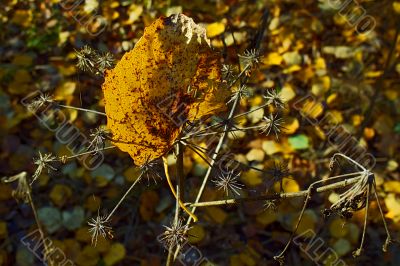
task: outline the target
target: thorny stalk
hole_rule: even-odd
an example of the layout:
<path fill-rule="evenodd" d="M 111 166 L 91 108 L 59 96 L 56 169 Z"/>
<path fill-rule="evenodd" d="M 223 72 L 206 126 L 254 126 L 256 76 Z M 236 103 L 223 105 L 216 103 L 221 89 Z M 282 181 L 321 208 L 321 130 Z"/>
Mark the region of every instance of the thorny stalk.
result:
<path fill-rule="evenodd" d="M 92 239 L 92 244 L 97 245 L 97 242 L 98 236 L 103 236 L 101 237 L 106 238 L 107 235 L 111 237 L 112 237 L 112 227 L 105 225 L 110 222 L 112 216 L 131 191 L 135 186 L 141 179 L 144 173 L 143 171 L 139 176 L 132 184 L 120 199 L 109 214 L 107 215 L 101 216 L 98 211 L 96 218 L 91 218 L 91 220 L 87 223 L 90 227 L 89 229 L 89 233 L 91 233 Z"/>
<path fill-rule="evenodd" d="M 390 243 L 392 242 L 392 238 L 388 228 L 380 202 L 376 189 L 376 184 L 374 179 L 373 181 L 374 195 L 377 202 L 378 207 L 384 226 L 387 237 L 384 244 L 382 248 L 383 252 L 387 252 L 387 248 Z"/>
<path fill-rule="evenodd" d="M 234 198 L 221 200 L 203 202 L 193 203 L 184 203 L 191 207 L 205 207 L 214 206 L 227 205 L 238 204 L 244 202 L 256 201 L 269 200 L 279 200 L 291 198 L 304 197 L 309 194 L 309 189 L 296 192 L 287 192 L 276 194 L 272 194 L 253 197 Z M 320 193 L 336 189 L 345 187 L 353 184 L 359 181 L 361 172 L 354 173 L 336 176 L 326 180 L 323 180 L 327 182 L 334 178 L 342 178 L 346 177 L 357 176 L 342 181 L 327 185 L 322 186 L 315 189 L 315 193 Z"/>
<path fill-rule="evenodd" d="M 192 219 L 196 222 L 198 220 L 194 213 L 192 212 L 188 209 L 186 207 L 183 203 L 178 197 L 177 192 L 176 192 L 171 180 L 168 169 L 168 161 L 166 157 L 164 155 L 163 159 L 164 165 L 164 169 L 167 181 L 171 191 L 181 207 L 190 217 Z"/>
<path fill-rule="evenodd" d="M 355 251 L 353 253 L 353 257 L 357 257 L 361 255 L 362 250 L 365 239 L 365 237 L 367 225 L 369 206 L 369 200 L 371 187 L 371 183 L 369 183 L 367 188 L 366 199 L 365 215 L 364 218 L 363 228 L 361 240 L 359 248 Z"/>
<path fill-rule="evenodd" d="M 74 159 L 78 157 L 94 153 L 94 152 L 98 152 L 110 149 L 115 148 L 115 146 L 108 146 L 110 147 L 105 147 L 96 151 L 92 150 L 80 153 L 70 156 L 63 155 L 58 157 L 54 156 L 50 153 L 49 153 L 42 155 L 40 151 L 39 152 L 39 158 L 35 160 L 34 159 L 34 164 L 37 165 L 35 172 L 32 176 L 32 181 L 30 182 L 31 186 L 41 174 L 44 169 L 46 169 L 49 171 L 55 171 L 58 169 L 51 165 L 52 162 L 58 162 L 58 161 L 64 164 L 70 159 Z"/>
<path fill-rule="evenodd" d="M 76 110 L 85 112 L 92 113 L 99 115 L 105 116 L 107 115 L 103 112 L 93 110 L 82 108 L 66 105 L 60 104 L 56 104 L 60 107 L 62 107 L 68 109 Z"/>
<path fill-rule="evenodd" d="M 45 241 L 45 237 L 43 229 L 40 222 L 34 202 L 32 198 L 31 192 L 30 189 L 27 193 L 27 195 L 31 208 L 33 212 L 35 221 L 38 227 L 40 234 L 40 236 L 44 245 L 45 249 L 45 253 L 46 253 L 44 257 L 47 261 L 50 266 L 55 265 L 49 256 L 50 255 L 52 250 L 51 249 L 48 245 L 47 241 Z"/>
<path fill-rule="evenodd" d="M 211 157 L 211 161 L 195 200 L 195 204 L 199 202 L 201 197 L 202 196 L 216 161 L 218 155 L 221 150 L 229 131 L 231 127 L 230 122 L 224 126 L 224 130 L 222 134 L 219 139 L 218 143 L 212 156 Z M 262 18 L 258 31 L 254 45 L 254 52 L 255 54 L 259 52 L 260 46 L 263 39 L 269 15 L 268 11 L 265 11 Z M 249 72 L 252 68 L 253 64 L 251 62 L 246 64 L 244 68 L 233 81 L 229 84 L 228 88 L 231 88 L 238 81 L 240 81 L 240 85 L 245 85 L 247 82 Z M 236 97 L 233 101 L 228 115 L 227 120 L 229 121 L 233 118 L 240 100 L 240 97 Z M 188 227 L 194 218 L 189 217 L 186 223 Z M 180 248 L 178 247 L 175 252 L 174 259 L 178 256 Z M 192 207 L 191 212 L 195 213 L 197 207 Z"/>
<path fill-rule="evenodd" d="M 184 173 L 183 157 L 184 153 L 184 146 L 180 143 L 179 142 L 176 146 L 177 150 L 177 159 L 176 164 L 177 178 L 176 199 L 176 206 L 174 219 L 173 223 L 175 224 L 172 226 L 178 227 L 178 223 L 180 223 L 180 203 L 185 201 L 184 200 L 184 180 L 185 182 Z M 167 266 L 172 265 L 174 260 L 174 253 L 173 248 L 175 247 L 171 245 L 168 248 Z M 181 243 L 175 243 L 178 245 Z"/>
<path fill-rule="evenodd" d="M 282 266 L 284 263 L 284 255 L 290 245 L 299 226 L 303 216 L 306 208 L 311 198 L 314 193 L 318 192 L 318 188 L 315 186 L 317 185 L 324 182 L 329 181 L 336 180 L 343 177 L 345 175 L 341 175 L 337 176 L 331 177 L 326 180 L 320 180 L 315 182 L 310 185 L 305 193 L 306 197 L 303 206 L 296 224 L 294 229 L 291 234 L 289 239 L 282 252 L 275 256 L 274 255 L 274 259 L 280 263 Z M 356 184 L 356 185 L 365 178 L 364 173 L 365 175 L 365 169 L 362 170 L 364 171 L 355 173 L 352 174 L 357 174 L 357 177 L 350 179 L 351 181 L 355 180 L 353 181 L 355 182 L 351 184 Z M 333 158 L 332 159 L 336 156 L 342 156 L 342 154 L 335 154 Z M 344 183 L 347 185 L 338 186 L 341 187 L 347 186 L 350 184 L 348 183 Z M 348 191 L 354 190 L 352 186 Z M 357 163 L 356 164 L 362 168 L 363 168 L 362 166 Z M 336 186 L 331 185 L 330 190 L 331 188 Z M 345 181 L 349 181 L 349 180 L 345 180 L 341 182 Z M 349 158 L 349 159 L 353 161 L 353 160 Z M 337 183 L 339 184 L 342 182 Z M 349 175 L 348 173 L 347 176 Z"/>
<path fill-rule="evenodd" d="M 31 192 L 31 184 L 27 180 L 27 172 L 24 171 L 16 175 L 9 177 L 5 177 L 1 179 L 3 182 L 8 183 L 18 181 L 17 187 L 13 194 L 15 198 L 22 198 L 23 200 L 28 202 L 31 207 L 34 217 L 37 226 L 40 234 L 40 239 L 44 246 L 45 252 L 44 259 L 50 266 L 55 265 L 50 257 L 52 250 L 48 245 L 48 241 L 46 241 L 44 231 L 38 216 L 36 207 L 33 200 Z"/>
<path fill-rule="evenodd" d="M 130 192 L 141 179 L 144 173 L 142 172 L 139 176 L 124 194 L 119 201 L 114 207 L 112 211 L 109 214 L 106 219 L 106 221 L 109 221 L 111 217 L 117 209 L 127 196 Z"/>
<path fill-rule="evenodd" d="M 28 105 L 28 109 L 34 112 L 35 112 L 41 107 L 46 104 L 50 104 L 54 107 L 61 107 L 66 109 L 70 109 L 89 113 L 93 113 L 99 115 L 105 116 L 107 115 L 103 112 L 97 111 L 89 109 L 83 108 L 67 105 L 61 104 L 54 100 L 52 96 L 53 95 L 46 94 L 42 94 L 36 99 L 31 103 Z"/>

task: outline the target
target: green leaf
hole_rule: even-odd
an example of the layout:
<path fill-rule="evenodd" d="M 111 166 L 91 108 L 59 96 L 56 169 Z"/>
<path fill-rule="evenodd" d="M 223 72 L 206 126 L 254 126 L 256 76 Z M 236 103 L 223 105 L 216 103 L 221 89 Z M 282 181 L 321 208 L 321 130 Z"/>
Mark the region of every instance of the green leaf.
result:
<path fill-rule="evenodd" d="M 309 146 L 309 141 L 306 135 L 302 134 L 300 134 L 288 138 L 289 143 L 292 147 L 293 149 L 298 150 L 307 149 Z"/>

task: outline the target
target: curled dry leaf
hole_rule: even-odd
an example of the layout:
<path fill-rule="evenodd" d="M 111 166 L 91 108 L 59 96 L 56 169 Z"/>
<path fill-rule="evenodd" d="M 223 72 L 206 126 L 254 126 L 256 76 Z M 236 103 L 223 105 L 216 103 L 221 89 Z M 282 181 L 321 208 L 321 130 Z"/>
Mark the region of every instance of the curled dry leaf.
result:
<path fill-rule="evenodd" d="M 113 134 L 114 144 L 123 151 L 128 152 L 138 166 L 164 155 L 169 150 L 181 131 L 185 122 L 196 120 L 223 110 L 225 106 L 225 100 L 229 93 L 226 87 L 221 82 L 219 55 L 211 49 L 204 28 L 194 23 L 192 19 L 184 15 L 180 14 L 165 18 L 161 17 L 144 29 L 144 34 L 132 50 L 125 54 L 115 68 L 106 72 L 105 81 L 102 88 L 104 93 L 108 127 Z"/>

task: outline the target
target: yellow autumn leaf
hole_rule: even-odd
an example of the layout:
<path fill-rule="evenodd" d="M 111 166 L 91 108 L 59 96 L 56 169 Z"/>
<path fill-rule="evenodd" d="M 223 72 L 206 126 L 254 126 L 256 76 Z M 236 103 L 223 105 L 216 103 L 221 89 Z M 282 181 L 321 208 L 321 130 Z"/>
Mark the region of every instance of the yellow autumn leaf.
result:
<path fill-rule="evenodd" d="M 81 242 L 87 243 L 91 243 L 91 236 L 89 232 L 89 227 L 85 226 L 82 227 L 75 231 L 75 236 L 76 240 L 77 240 Z M 98 240 L 100 239 L 99 237 Z"/>
<path fill-rule="evenodd" d="M 296 95 L 296 93 L 291 84 L 287 83 L 286 82 L 283 86 L 281 92 L 280 90 L 280 95 L 285 102 L 287 102 L 293 99 Z"/>
<path fill-rule="evenodd" d="M 78 255 L 75 262 L 76 262 L 77 265 L 82 266 L 92 266 L 97 265 L 98 262 L 100 258 L 98 252 L 96 248 L 90 245 L 88 245 L 84 247 Z"/>
<path fill-rule="evenodd" d="M 290 67 L 283 70 L 284 75 L 285 74 L 288 74 L 301 70 L 301 67 L 298 65 L 294 65 L 290 66 Z"/>
<path fill-rule="evenodd" d="M 189 229 L 188 234 L 188 241 L 193 244 L 201 242 L 204 238 L 206 234 L 206 232 L 203 226 L 196 224 Z"/>
<path fill-rule="evenodd" d="M 96 247 L 95 245 L 97 251 L 101 253 L 104 253 L 110 250 L 111 243 L 109 239 L 108 238 L 100 237 L 99 237 L 97 241 Z"/>
<path fill-rule="evenodd" d="M 332 236 L 336 238 L 341 238 L 345 236 L 348 232 L 348 228 L 344 226 L 343 227 L 344 223 L 343 220 L 339 218 L 335 218 L 330 224 L 329 226 L 329 230 Z"/>
<path fill-rule="evenodd" d="M 332 108 L 337 102 L 337 101 L 339 97 L 337 93 L 333 93 L 329 95 L 326 100 L 328 106 Z"/>
<path fill-rule="evenodd" d="M 391 192 L 393 193 L 400 194 L 400 181 L 386 181 L 385 183 L 384 181 L 383 187 L 384 185 L 384 190 L 387 192 Z"/>
<path fill-rule="evenodd" d="M 248 161 L 257 161 L 261 162 L 263 161 L 265 156 L 265 152 L 261 149 L 259 149 L 253 148 L 255 149 L 251 149 L 246 155 L 247 162 Z"/>
<path fill-rule="evenodd" d="M 226 21 L 224 20 L 223 20 L 219 22 L 215 22 L 207 25 L 206 28 L 207 36 L 208 38 L 212 38 L 221 34 L 225 31 L 225 25 Z"/>
<path fill-rule="evenodd" d="M 369 71 L 365 73 L 364 76 L 370 78 L 376 78 L 382 75 L 383 73 L 383 71 Z"/>
<path fill-rule="evenodd" d="M 304 114 L 312 118 L 316 118 L 320 116 L 323 112 L 323 107 L 321 103 L 313 101 L 308 99 L 303 105 L 301 111 Z"/>
<path fill-rule="evenodd" d="M 25 10 L 19 9 L 21 10 L 16 10 L 12 18 L 11 22 L 21 26 L 24 27 L 28 27 L 31 23 L 33 15 L 32 14 L 32 10 Z"/>
<path fill-rule="evenodd" d="M 106 266 L 110 266 L 115 264 L 122 260 L 125 256 L 126 255 L 126 251 L 124 245 L 120 243 L 116 243 L 112 244 L 108 251 L 104 256 L 103 258 Z"/>
<path fill-rule="evenodd" d="M 283 178 L 282 183 L 283 190 L 286 192 L 296 192 L 300 191 L 300 187 L 296 180 L 292 179 L 292 177 L 288 177 L 290 178 Z M 277 181 L 274 185 L 274 190 L 276 191 L 280 191 L 280 183 L 278 182 Z"/>
<path fill-rule="evenodd" d="M 400 1 L 396 1 L 394 2 L 393 2 L 392 6 L 393 4 L 393 7 L 394 11 L 398 14 L 400 14 Z"/>
<path fill-rule="evenodd" d="M 280 145 L 281 144 L 272 140 L 267 140 L 262 142 L 262 148 L 267 155 L 272 155 L 276 153 L 282 152 L 283 150 L 282 146 Z"/>
<path fill-rule="evenodd" d="M 101 203 L 101 198 L 97 196 L 91 195 L 86 198 L 85 205 L 84 204 L 85 209 L 86 209 L 93 212 L 97 211 L 100 207 Z"/>
<path fill-rule="evenodd" d="M 250 170 L 245 172 L 241 174 L 240 178 L 243 183 L 245 183 L 246 186 L 252 187 L 260 185 L 263 181 L 261 177 L 261 176 L 260 172 L 252 169 Z"/>
<path fill-rule="evenodd" d="M 7 223 L 2 221 L 0 221 L 0 239 L 4 239 L 7 235 L 8 234 L 7 227 Z"/>
<path fill-rule="evenodd" d="M 331 110 L 327 112 L 326 115 L 328 122 L 332 124 L 338 124 L 343 122 L 343 116 L 341 112 L 337 110 Z"/>
<path fill-rule="evenodd" d="M 9 84 L 9 88 L 8 89 L 11 94 L 21 94 L 19 95 L 25 94 L 29 92 L 31 88 L 32 77 L 30 73 L 27 70 L 23 69 L 18 69 L 15 73 L 13 81 Z"/>
<path fill-rule="evenodd" d="M 72 191 L 71 188 L 65 185 L 61 184 L 56 184 L 52 189 L 49 195 L 54 204 L 60 207 L 61 206 L 63 206 L 72 195 Z"/>
<path fill-rule="evenodd" d="M 134 23 L 139 19 L 143 12 L 143 7 L 142 5 L 132 4 L 129 7 L 127 12 L 129 16 L 128 20 L 123 23 L 127 25 Z"/>
<path fill-rule="evenodd" d="M 315 232 L 316 222 L 317 224 L 318 218 L 316 214 L 315 214 L 313 210 L 305 210 L 303 216 L 296 232 L 297 235 L 303 235 L 304 237 L 308 237 L 312 236 L 312 233 Z M 292 228 L 296 228 L 295 227 L 297 223 L 298 215 L 293 215 L 292 224 Z"/>
<path fill-rule="evenodd" d="M 57 100 L 65 100 L 67 103 L 68 105 L 73 99 L 73 94 L 76 88 L 76 83 L 71 81 L 67 81 L 57 87 L 54 93 L 54 99 Z"/>
<path fill-rule="evenodd" d="M 358 126 L 360 125 L 363 120 L 363 117 L 360 115 L 356 114 L 351 117 L 352 123 L 353 125 L 357 127 Z"/>
<path fill-rule="evenodd" d="M 32 65 L 33 61 L 33 60 L 32 56 L 25 54 L 19 54 L 14 57 L 12 61 L 12 64 L 19 66 L 23 66 L 24 67 Z"/>
<path fill-rule="evenodd" d="M 161 17 L 144 29 L 144 34 L 132 50 L 126 53 L 114 69 L 106 72 L 105 81 L 102 87 L 105 100 L 105 109 L 107 117 L 107 125 L 113 135 L 113 142 L 119 149 L 130 154 L 136 165 L 142 165 L 146 162 L 160 157 L 170 149 L 181 131 L 183 124 L 187 121 L 193 121 L 225 109 L 225 100 L 229 94 L 221 82 L 219 55 L 212 50 L 207 39 L 205 29 L 194 23 L 192 19 L 182 14 L 166 17 Z"/>
<path fill-rule="evenodd" d="M 242 252 L 239 256 L 242 263 L 244 263 L 241 265 L 250 266 L 255 266 L 257 262 L 256 261 L 254 258 L 245 252 Z"/>
<path fill-rule="evenodd" d="M 283 58 L 279 53 L 273 52 L 271 53 L 269 53 L 265 58 L 264 56 L 263 60 L 262 60 L 265 65 L 281 65 Z"/>
<path fill-rule="evenodd" d="M 318 57 L 315 61 L 315 67 L 317 70 L 326 69 L 326 63 L 324 58 L 320 57 Z"/>
<path fill-rule="evenodd" d="M 228 216 L 228 214 L 221 208 L 213 206 L 206 208 L 205 211 L 210 218 L 215 222 L 219 224 L 224 224 Z"/>
<path fill-rule="evenodd" d="M 289 135 L 295 133 L 299 127 L 300 126 L 299 123 L 298 119 L 294 117 L 287 117 L 289 118 L 285 118 L 285 129 L 284 127 L 283 132 Z"/>
<path fill-rule="evenodd" d="M 395 89 L 389 89 L 385 91 L 384 94 L 389 100 L 394 101 L 398 99 L 399 98 L 399 94 L 397 90 Z"/>
<path fill-rule="evenodd" d="M 144 221 L 150 221 L 155 214 L 155 209 L 159 202 L 159 196 L 155 191 L 151 190 L 143 192 L 140 198 L 140 203 L 139 212 L 141 216 Z"/>
<path fill-rule="evenodd" d="M 265 227 L 274 222 L 277 220 L 277 216 L 276 213 L 268 211 L 264 211 L 256 216 L 256 221 L 260 224 Z"/>
<path fill-rule="evenodd" d="M 372 139 L 375 135 L 375 130 L 372 128 L 367 127 L 364 129 L 363 136 L 366 137 L 364 138 L 368 140 Z"/>
<path fill-rule="evenodd" d="M 400 221 L 400 200 L 392 193 L 391 193 L 384 199 L 385 203 L 385 204 L 388 210 L 388 213 L 386 213 L 386 217 L 391 219 L 396 223 Z"/>

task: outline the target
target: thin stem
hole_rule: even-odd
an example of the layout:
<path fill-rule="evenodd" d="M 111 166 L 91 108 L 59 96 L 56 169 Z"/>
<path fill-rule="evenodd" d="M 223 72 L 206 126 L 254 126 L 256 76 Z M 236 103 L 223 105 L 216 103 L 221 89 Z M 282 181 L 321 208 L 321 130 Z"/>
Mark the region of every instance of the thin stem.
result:
<path fill-rule="evenodd" d="M 222 122 L 211 125 L 199 131 L 192 134 L 189 134 L 182 138 L 182 139 L 190 137 L 195 136 L 198 134 L 200 134 L 205 131 L 209 129 L 214 127 L 223 125 L 223 122 Z M 229 84 L 228 88 L 231 88 L 251 67 L 251 65 L 247 65 L 235 79 Z M 233 118 L 233 114 L 239 101 L 240 101 L 240 99 L 239 95 L 236 95 L 234 102 L 233 102 L 231 110 L 229 115 L 227 119 L 228 121 L 232 119 Z M 229 126 L 225 126 L 226 129 Z M 224 132 L 226 131 L 225 129 Z"/>
<path fill-rule="evenodd" d="M 60 107 L 64 107 L 63 108 L 75 110 L 87 112 L 96 114 L 104 116 L 105 116 L 107 115 L 103 112 L 93 110 L 82 108 L 66 105 L 60 104 L 56 104 Z"/>
<path fill-rule="evenodd" d="M 191 207 L 203 207 L 224 205 L 237 204 L 243 202 L 257 201 L 268 200 L 272 200 L 292 198 L 303 197 L 307 196 L 309 192 L 309 189 L 303 191 L 282 193 L 270 195 L 266 195 L 254 197 L 238 198 L 234 198 L 230 199 L 213 201 L 192 203 L 185 203 L 185 205 L 189 205 Z M 316 193 L 320 193 L 348 186 L 358 182 L 361 176 L 350 178 L 342 181 L 327 185 L 316 188 L 315 191 Z M 355 173 L 337 176 L 331 178 L 323 181 L 328 181 L 334 178 L 340 178 L 348 176 L 360 175 L 361 171 L 357 173 Z"/>
<path fill-rule="evenodd" d="M 256 108 L 243 113 L 237 115 L 232 118 L 233 119 L 239 118 L 240 117 L 251 113 L 263 108 L 267 107 L 269 104 L 267 103 L 265 104 L 264 104 Z"/>
<path fill-rule="evenodd" d="M 177 155 L 177 160 L 176 164 L 177 168 L 177 175 L 178 183 L 177 185 L 179 189 L 178 191 L 177 189 L 178 197 L 181 201 L 184 201 L 185 196 L 184 193 L 184 185 L 185 181 L 184 170 L 184 165 L 183 161 L 184 157 L 183 158 L 184 152 L 184 146 L 180 142 L 177 146 L 178 150 Z"/>
<path fill-rule="evenodd" d="M 332 157 L 333 160 L 335 156 L 340 156 L 344 158 L 353 163 L 364 171 L 367 171 L 367 169 L 357 162 L 351 158 L 341 153 L 335 153 Z"/>
<path fill-rule="evenodd" d="M 200 158 L 210 166 L 212 164 L 199 152 L 202 152 L 201 150 L 199 151 L 199 148 L 194 145 L 189 144 L 191 143 L 186 143 L 182 142 L 184 145 L 189 147 L 189 149 L 190 149 L 196 153 Z"/>
<path fill-rule="evenodd" d="M 85 155 L 94 153 L 94 151 L 88 151 L 80 153 L 70 156 L 64 156 L 66 157 L 61 156 L 61 158 L 64 158 L 66 160 L 74 159 L 75 158 Z M 107 150 L 115 148 L 117 146 L 109 146 L 107 147 L 106 147 L 102 149 L 97 150 L 96 152 L 104 151 Z"/>
<path fill-rule="evenodd" d="M 32 198 L 31 193 L 30 191 L 27 191 L 27 194 L 28 198 L 32 211 L 33 212 L 35 221 L 39 230 L 41 239 L 45 249 L 44 259 L 47 261 L 50 266 L 54 264 L 53 263 L 50 258 L 47 257 L 47 255 L 49 255 L 51 250 L 48 246 L 48 242 L 46 241 L 45 240 L 44 232 L 39 219 L 38 216 L 37 211 Z"/>
<path fill-rule="evenodd" d="M 281 253 L 276 256 L 274 256 L 274 259 L 278 261 L 282 261 L 284 257 L 284 254 L 289 247 L 297 230 L 299 226 L 303 216 L 306 208 L 311 198 L 311 190 L 312 188 L 311 185 L 307 192 L 306 198 L 304 202 L 303 206 L 296 224 L 295 228 L 292 232 L 288 241 Z"/>
<path fill-rule="evenodd" d="M 287 250 L 289 247 L 300 224 L 304 214 L 306 208 L 312 195 L 311 194 L 319 191 L 317 189 L 322 187 L 315 188 L 316 185 L 320 183 L 327 181 L 325 180 L 320 180 L 311 184 L 305 193 L 306 194 L 306 198 L 304 202 L 303 207 L 301 211 L 294 230 L 293 230 L 287 243 L 281 253 L 276 256 L 274 256 L 274 259 L 278 261 L 281 265 L 284 264 L 284 255 Z M 354 179 L 358 181 L 363 178 L 362 171 L 361 176 L 360 173 L 356 173 L 360 175 Z M 342 177 L 340 176 L 335 176 L 330 178 L 327 180 L 332 180 L 337 179 Z M 335 187 L 333 183 L 328 186 L 330 186 L 329 188 Z M 349 180 L 345 180 L 343 181 L 347 181 Z"/>
<path fill-rule="evenodd" d="M 166 266 L 172 266 L 175 259 L 173 249 L 174 248 L 173 246 L 169 246 L 168 251 L 168 255 L 167 259 Z M 178 220 L 179 220 L 180 208 L 179 200 L 178 200 L 176 200 L 175 208 L 174 223 L 173 221 L 174 225 L 172 226 L 177 226 Z M 178 184 L 176 189 L 177 197 L 179 199 L 180 199 L 180 191 L 179 184 Z"/>
<path fill-rule="evenodd" d="M 167 181 L 171 191 L 181 207 L 186 213 L 190 216 L 189 219 L 193 219 L 196 223 L 198 220 L 198 218 L 189 210 L 186 207 L 183 203 L 178 197 L 174 187 L 171 181 L 171 180 L 168 169 L 168 162 L 166 157 L 164 155 L 163 159 L 164 165 L 164 169 Z"/>
<path fill-rule="evenodd" d="M 174 221 L 175 227 L 178 223 L 180 211 L 179 208 L 180 204 L 179 203 L 184 201 L 184 183 L 185 179 L 184 172 L 184 165 L 183 161 L 184 157 L 183 158 L 184 152 L 184 147 L 182 143 L 178 143 L 176 147 L 177 147 L 177 159 L 176 163 L 177 173 L 177 198 L 175 216 Z M 169 248 L 169 252 L 167 261 L 167 265 L 174 262 L 176 258 L 174 255 L 173 247 Z"/>
<path fill-rule="evenodd" d="M 199 133 L 191 134 L 192 135 L 187 135 L 179 139 L 182 140 L 183 140 L 195 137 L 199 137 L 213 135 L 222 134 L 222 132 L 216 132 L 212 131 L 214 132 Z"/>
<path fill-rule="evenodd" d="M 221 134 L 221 132 L 207 132 L 206 131 L 214 127 L 219 127 L 223 125 L 224 121 L 217 123 L 209 126 L 202 129 L 197 132 L 191 134 L 187 134 L 187 135 L 181 138 L 182 139 L 187 139 L 187 138 L 203 136 L 210 135 L 209 133 L 217 134 Z M 269 105 L 268 104 L 264 104 L 256 108 L 245 112 L 234 116 L 230 119 L 233 120 L 240 117 L 251 113 L 263 108 L 264 108 Z M 207 133 L 201 133 L 204 132 L 205 132 Z"/>
<path fill-rule="evenodd" d="M 218 143 L 214 153 L 211 157 L 211 160 L 209 168 L 208 168 L 199 191 L 195 200 L 195 203 L 198 203 L 203 193 L 211 173 L 214 165 L 216 163 L 216 159 L 220 151 L 227 136 L 227 132 L 230 128 L 229 124 L 224 127 L 224 131 L 221 136 Z M 236 109 L 237 106 L 240 100 L 240 97 L 236 97 L 232 105 L 230 112 L 228 116 L 228 120 L 232 118 Z M 247 65 L 233 82 L 231 86 L 250 68 L 250 65 Z M 192 207 L 191 213 L 195 213 L 196 207 Z M 189 225 L 191 221 L 191 217 L 187 221 L 187 225 Z"/>
<path fill-rule="evenodd" d="M 353 254 L 354 257 L 360 256 L 364 243 L 366 231 L 367 225 L 368 216 L 369 206 L 369 202 L 370 192 L 372 184 L 370 183 L 367 188 L 366 202 L 365 213 L 363 229 L 361 241 L 360 246 Z"/>
<path fill-rule="evenodd" d="M 384 226 L 387 236 L 387 237 L 382 249 L 383 249 L 384 252 L 387 252 L 387 247 L 391 242 L 392 239 L 388 228 L 380 202 L 376 189 L 376 185 L 375 180 L 373 180 L 374 192 L 374 193 L 377 203 L 380 213 Z"/>
<path fill-rule="evenodd" d="M 109 221 L 109 220 L 113 214 L 124 200 L 130 192 L 141 179 L 141 178 L 143 175 L 143 173 L 142 172 L 139 176 L 129 188 L 124 194 L 107 217 L 105 221 Z"/>

